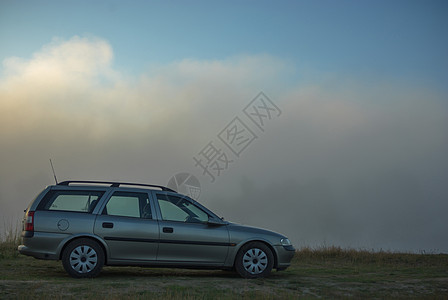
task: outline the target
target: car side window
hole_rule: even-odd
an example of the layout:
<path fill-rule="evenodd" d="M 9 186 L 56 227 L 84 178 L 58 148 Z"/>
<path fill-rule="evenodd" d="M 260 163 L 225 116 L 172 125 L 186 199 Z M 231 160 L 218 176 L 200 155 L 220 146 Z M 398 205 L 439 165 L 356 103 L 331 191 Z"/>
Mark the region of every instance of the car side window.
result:
<path fill-rule="evenodd" d="M 152 219 L 152 213 L 149 201 L 148 194 L 144 193 L 126 192 L 115 192 L 110 198 L 105 207 L 103 211 L 104 215 L 131 217 L 139 218 Z"/>
<path fill-rule="evenodd" d="M 105 192 L 99 191 L 73 191 L 55 190 L 49 192 L 41 202 L 38 206 L 38 210 L 70 211 L 75 212 L 92 212 L 96 205 L 98 201 Z"/>
<path fill-rule="evenodd" d="M 157 198 L 158 202 L 161 212 L 163 220 L 174 221 L 186 222 L 191 223 L 204 223 L 208 221 L 208 214 L 203 211 L 192 203 L 184 198 L 180 197 L 163 194 L 157 194 Z"/>

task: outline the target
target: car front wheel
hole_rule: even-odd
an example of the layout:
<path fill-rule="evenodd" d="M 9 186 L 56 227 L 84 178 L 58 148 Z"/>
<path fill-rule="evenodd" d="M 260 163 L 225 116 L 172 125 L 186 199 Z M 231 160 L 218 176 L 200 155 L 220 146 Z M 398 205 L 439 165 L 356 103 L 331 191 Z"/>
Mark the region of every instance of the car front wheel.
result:
<path fill-rule="evenodd" d="M 260 278 L 268 276 L 273 268 L 274 260 L 273 254 L 270 248 L 266 244 L 259 242 L 252 242 L 243 246 L 239 251 L 236 257 L 235 266 L 237 273 L 241 276 L 245 278 Z"/>
<path fill-rule="evenodd" d="M 74 241 L 67 245 L 63 252 L 62 259 L 62 263 L 64 268 L 69 275 L 75 278 L 89 278 L 96 277 L 100 272 L 104 264 L 104 253 L 100 245 L 91 239 L 83 238 Z"/>

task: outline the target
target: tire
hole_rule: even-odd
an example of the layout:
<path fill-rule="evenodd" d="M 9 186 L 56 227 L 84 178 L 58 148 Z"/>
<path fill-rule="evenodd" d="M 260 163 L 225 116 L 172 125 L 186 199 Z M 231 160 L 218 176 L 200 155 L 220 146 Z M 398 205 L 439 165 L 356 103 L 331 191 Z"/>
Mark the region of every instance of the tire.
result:
<path fill-rule="evenodd" d="M 236 257 L 235 264 L 235 268 L 237 272 L 241 277 L 246 278 L 260 278 L 267 277 L 270 273 L 273 267 L 274 263 L 274 257 L 272 252 L 270 248 L 265 244 L 261 242 L 250 242 L 242 247 L 239 251 Z"/>
<path fill-rule="evenodd" d="M 92 278 L 98 276 L 104 264 L 105 258 L 104 252 L 102 248 L 98 243 L 91 239 L 86 238 L 82 238 L 70 242 L 64 250 L 62 256 L 62 263 L 64 268 L 69 275 L 75 278 Z"/>

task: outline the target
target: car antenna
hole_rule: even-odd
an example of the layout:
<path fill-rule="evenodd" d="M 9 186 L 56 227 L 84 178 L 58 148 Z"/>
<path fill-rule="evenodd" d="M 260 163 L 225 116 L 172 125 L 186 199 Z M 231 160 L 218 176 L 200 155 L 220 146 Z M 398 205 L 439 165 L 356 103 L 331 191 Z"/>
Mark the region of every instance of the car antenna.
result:
<path fill-rule="evenodd" d="M 49 158 L 52 170 L 56 184 L 57 186 L 58 183 L 55 172 L 52 162 L 51 157 L 50 160 Z"/>

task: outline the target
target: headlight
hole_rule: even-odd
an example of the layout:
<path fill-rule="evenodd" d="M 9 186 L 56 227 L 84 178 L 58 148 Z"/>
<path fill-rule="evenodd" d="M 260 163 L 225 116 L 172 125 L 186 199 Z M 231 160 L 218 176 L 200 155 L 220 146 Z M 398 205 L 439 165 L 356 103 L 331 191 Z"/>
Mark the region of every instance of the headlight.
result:
<path fill-rule="evenodd" d="M 284 246 L 290 246 L 291 244 L 290 240 L 287 238 L 282 238 L 280 241 L 281 245 Z"/>

